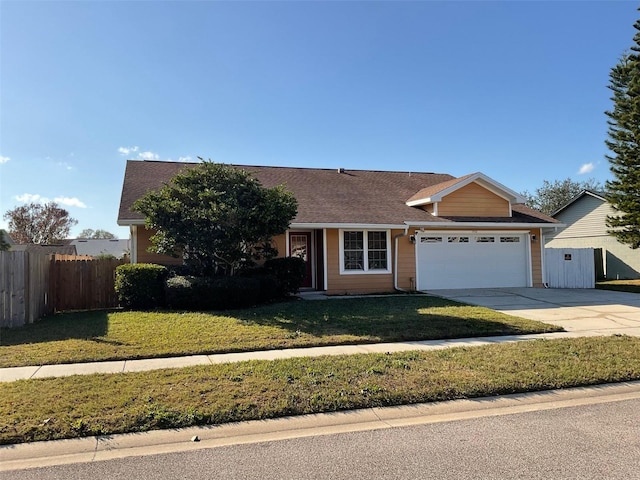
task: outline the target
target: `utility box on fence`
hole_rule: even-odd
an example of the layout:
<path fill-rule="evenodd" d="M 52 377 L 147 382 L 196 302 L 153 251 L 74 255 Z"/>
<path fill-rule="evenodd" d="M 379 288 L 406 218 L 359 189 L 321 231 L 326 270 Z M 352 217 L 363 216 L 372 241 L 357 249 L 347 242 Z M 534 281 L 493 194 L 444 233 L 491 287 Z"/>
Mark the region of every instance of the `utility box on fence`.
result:
<path fill-rule="evenodd" d="M 545 281 L 549 288 L 579 288 L 588 289 L 595 288 L 595 261 L 593 248 L 545 248 L 544 269 L 545 267 Z"/>

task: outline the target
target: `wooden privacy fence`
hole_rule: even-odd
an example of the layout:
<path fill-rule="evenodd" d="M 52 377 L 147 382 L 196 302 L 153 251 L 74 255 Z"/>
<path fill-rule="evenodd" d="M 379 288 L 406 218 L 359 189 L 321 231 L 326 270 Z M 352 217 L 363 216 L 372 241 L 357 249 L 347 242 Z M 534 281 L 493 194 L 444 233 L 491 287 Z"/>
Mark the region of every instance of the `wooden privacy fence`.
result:
<path fill-rule="evenodd" d="M 14 327 L 33 322 L 43 316 L 57 311 L 106 308 L 118 306 L 114 285 L 116 266 L 127 262 L 119 259 L 96 259 L 84 256 L 54 255 L 47 255 L 28 252 L 0 252 L 0 327 Z"/>
<path fill-rule="evenodd" d="M 16 251 L 14 252 L 0 252 L 0 327 L 14 327 L 21 326 L 27 323 L 31 323 L 43 316 L 52 312 L 52 306 L 48 299 L 50 266 L 50 255 L 29 253 L 24 251 Z"/>

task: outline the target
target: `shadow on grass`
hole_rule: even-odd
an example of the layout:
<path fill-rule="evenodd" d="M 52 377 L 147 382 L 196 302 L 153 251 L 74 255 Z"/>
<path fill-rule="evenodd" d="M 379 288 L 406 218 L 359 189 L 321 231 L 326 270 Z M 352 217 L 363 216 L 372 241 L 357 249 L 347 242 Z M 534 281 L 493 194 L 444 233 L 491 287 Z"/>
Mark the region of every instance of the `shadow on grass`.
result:
<path fill-rule="evenodd" d="M 640 283 L 636 284 L 632 283 L 603 283 L 597 283 L 595 289 L 607 290 L 618 291 L 632 293 L 640 293 Z"/>
<path fill-rule="evenodd" d="M 362 298 L 316 301 L 289 301 L 247 309 L 205 313 L 230 317 L 250 327 L 275 327 L 285 332 L 272 340 L 277 345 L 298 346 L 430 340 L 456 338 L 527 334 L 562 330 L 555 327 L 504 315 L 482 307 L 470 306 L 441 298 L 440 297 L 394 297 Z M 85 340 L 104 345 L 116 347 L 123 345 L 122 339 L 109 338 L 109 310 L 78 312 L 54 315 L 18 329 L 3 329 L 0 333 L 0 346 L 12 346 L 70 340 Z M 251 341 L 254 335 L 259 336 L 262 332 L 247 330 L 238 338 L 225 340 L 223 344 L 203 348 L 199 345 L 196 351 L 214 353 L 262 349 L 263 345 Z M 216 322 L 213 318 L 211 323 L 204 322 L 174 326 L 174 330 L 162 330 L 167 336 L 175 335 L 178 340 L 185 331 L 192 332 L 194 324 L 209 331 L 201 333 L 215 337 Z M 162 349 L 161 356 L 180 355 L 192 351 L 190 346 L 175 345 L 175 350 Z M 315 337 L 295 341 L 297 337 L 304 334 Z M 112 358 L 132 358 L 130 354 L 123 353 Z M 144 356 L 150 358 L 158 355 L 149 350 Z M 163 321 L 162 315 L 156 321 Z M 162 335 L 160 331 L 153 334 Z"/>
<path fill-rule="evenodd" d="M 513 335 L 562 330 L 553 326 L 545 327 L 539 323 L 505 316 L 503 321 L 494 318 L 502 315 L 480 307 L 469 306 L 437 297 L 349 299 L 280 303 L 248 310 L 228 312 L 232 316 L 249 324 L 275 327 L 316 336 L 349 335 L 379 341 L 423 340 L 501 335 Z"/>
<path fill-rule="evenodd" d="M 98 337 L 104 337 L 108 331 L 108 315 L 111 310 L 100 310 L 58 314 L 45 317 L 35 323 L 26 325 L 23 327 L 10 329 L 4 328 L 0 330 L 0 346 L 6 346 L 67 340 L 74 339 L 92 340 L 98 342 L 111 342 Z"/>

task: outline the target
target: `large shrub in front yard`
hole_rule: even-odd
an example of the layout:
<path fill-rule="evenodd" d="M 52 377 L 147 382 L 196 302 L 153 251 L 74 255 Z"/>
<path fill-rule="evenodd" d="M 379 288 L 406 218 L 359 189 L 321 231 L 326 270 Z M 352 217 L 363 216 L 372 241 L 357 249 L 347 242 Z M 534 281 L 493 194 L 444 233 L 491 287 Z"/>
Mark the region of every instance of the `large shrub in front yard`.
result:
<path fill-rule="evenodd" d="M 164 282 L 168 273 L 167 268 L 163 266 L 154 264 L 123 264 L 116 267 L 115 289 L 121 306 L 125 308 L 142 310 L 163 307 L 165 303 L 164 298 Z"/>
<path fill-rule="evenodd" d="M 306 265 L 305 261 L 298 257 L 284 257 L 267 260 L 264 265 L 264 271 L 275 276 L 279 285 L 279 292 L 280 296 L 285 296 L 298 293 L 306 274 Z"/>
<path fill-rule="evenodd" d="M 151 190 L 134 203 L 134 210 L 144 215 L 146 227 L 157 232 L 151 237 L 151 250 L 157 253 L 183 257 L 186 264 L 199 276 L 235 276 L 258 261 L 271 258 L 277 253 L 271 245 L 271 237 L 285 233 L 297 211 L 297 202 L 293 194 L 285 189 L 284 185 L 266 188 L 246 170 L 232 166 L 203 161 L 197 165 L 183 169 L 172 178 L 171 182 L 156 190 Z"/>

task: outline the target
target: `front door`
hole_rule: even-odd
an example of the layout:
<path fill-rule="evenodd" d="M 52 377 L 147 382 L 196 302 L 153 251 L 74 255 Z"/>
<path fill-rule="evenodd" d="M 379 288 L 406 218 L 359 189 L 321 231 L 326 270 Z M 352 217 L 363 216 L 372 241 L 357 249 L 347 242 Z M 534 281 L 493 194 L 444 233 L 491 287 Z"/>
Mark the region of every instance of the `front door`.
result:
<path fill-rule="evenodd" d="M 306 265 L 306 273 L 305 278 L 301 286 L 304 287 L 312 287 L 311 249 L 311 232 L 289 232 L 289 256 L 296 256 L 303 259 Z"/>

